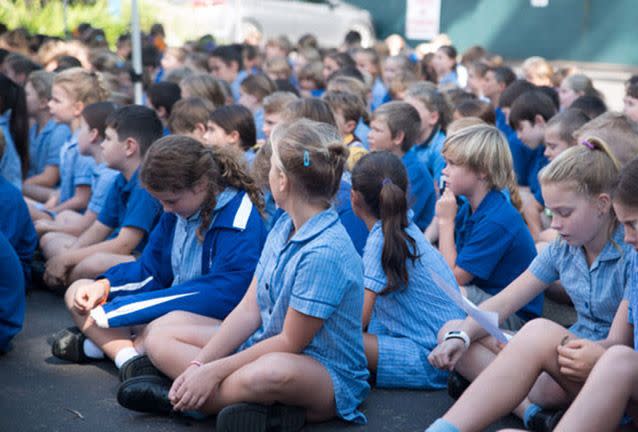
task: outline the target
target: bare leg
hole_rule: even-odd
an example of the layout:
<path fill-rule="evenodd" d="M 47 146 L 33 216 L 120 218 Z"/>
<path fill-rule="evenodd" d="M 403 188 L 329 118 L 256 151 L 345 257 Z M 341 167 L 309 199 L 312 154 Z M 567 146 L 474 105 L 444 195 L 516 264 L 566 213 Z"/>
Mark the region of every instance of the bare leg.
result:
<path fill-rule="evenodd" d="M 118 264 L 135 261 L 134 257 L 130 255 L 124 255 L 108 253 L 97 253 L 86 258 L 76 265 L 71 271 L 69 277 L 69 281 L 72 282 L 82 279 L 93 279 L 112 267 Z"/>
<path fill-rule="evenodd" d="M 165 315 L 148 325 L 143 335 L 143 351 L 148 355 L 154 365 L 168 376 L 174 379 L 178 376 L 189 366 L 189 362 L 194 359 L 199 352 L 214 335 L 222 321 L 193 313 L 181 311 L 176 311 Z"/>
<path fill-rule="evenodd" d="M 368 368 L 371 372 L 375 373 L 377 369 L 378 361 L 378 340 L 376 335 L 368 333 L 364 333 L 364 349 L 368 364 Z"/>
<path fill-rule="evenodd" d="M 477 378 L 445 415 L 444 419 L 450 422 L 464 432 L 482 430 L 499 418 L 511 412 L 524 400 L 542 371 L 549 373 L 569 395 L 575 396 L 581 385 L 569 381 L 560 374 L 557 358 L 556 348 L 564 337 L 569 334 L 565 329 L 546 320 L 534 320 L 526 325 L 507 345 L 501 353 Z"/>
<path fill-rule="evenodd" d="M 203 407 L 203 411 L 210 413 L 216 413 L 226 406 L 241 402 L 250 402 L 268 405 L 278 402 L 283 404 L 299 406 L 306 409 L 306 419 L 311 422 L 318 422 L 333 418 L 336 414 L 334 391 L 330 374 L 320 363 L 308 356 L 301 354 L 279 353 L 270 353 L 241 368 L 226 378 L 221 384 L 214 398 L 209 398 Z"/>
<path fill-rule="evenodd" d="M 56 192 L 57 189 L 39 185 L 23 184 L 23 189 L 22 191 L 24 196 L 39 202 L 45 202 L 50 199 L 52 195 Z"/>
<path fill-rule="evenodd" d="M 578 396 L 557 426 L 556 431 L 566 431 L 595 432 L 617 428 L 626 409 L 632 414 L 638 413 L 638 354 L 630 348 L 625 346 L 613 346 L 605 353 L 596 364 Z"/>
<path fill-rule="evenodd" d="M 64 233 L 50 232 L 41 237 L 40 244 L 43 255 L 47 260 L 64 252 L 68 251 L 77 240 L 77 237 Z"/>
<path fill-rule="evenodd" d="M 67 290 L 65 294 L 65 303 L 74 321 L 80 330 L 92 341 L 110 358 L 114 360 L 116 355 L 122 348 L 133 347 L 133 343 L 131 339 L 131 329 L 127 327 L 119 328 L 112 328 L 104 329 L 97 326 L 92 318 L 88 315 L 80 315 L 72 309 L 75 292 L 78 286 L 93 283 L 93 280 L 79 280 L 72 284 Z"/>

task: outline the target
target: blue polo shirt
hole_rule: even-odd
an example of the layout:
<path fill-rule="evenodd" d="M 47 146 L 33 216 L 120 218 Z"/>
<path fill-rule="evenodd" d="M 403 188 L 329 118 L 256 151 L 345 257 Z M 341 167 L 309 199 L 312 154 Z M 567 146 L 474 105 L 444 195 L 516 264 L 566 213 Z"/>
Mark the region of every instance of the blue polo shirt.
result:
<path fill-rule="evenodd" d="M 507 200 L 501 192 L 493 190 L 487 194 L 473 214 L 470 203 L 466 202 L 459 208 L 455 221 L 455 240 L 457 251 L 456 265 L 474 276 L 470 283 L 477 286 L 491 295 L 496 295 L 527 269 L 536 255 L 536 248 L 532 237 L 521 215 Z M 541 294 L 516 313 L 525 321 L 542 315 L 543 295 Z"/>
<path fill-rule="evenodd" d="M 30 266 L 33 254 L 38 245 L 38 238 L 31 220 L 27 206 L 20 191 L 16 188 L 4 178 L 0 176 L 0 211 L 0 232 L 4 235 L 18 255 L 21 263 L 25 281 L 30 281 Z"/>
<path fill-rule="evenodd" d="M 60 154 L 62 146 L 69 138 L 71 134 L 70 128 L 65 124 L 56 122 L 54 119 L 50 119 L 40 131 L 37 124 L 32 125 L 29 131 L 29 141 L 30 161 L 28 178 L 42 173 L 48 165 L 60 166 Z"/>
<path fill-rule="evenodd" d="M 507 122 L 505 114 L 500 108 L 496 108 L 495 112 L 496 118 L 496 127 L 506 136 L 512 155 L 514 167 L 518 182 L 519 185 L 528 186 L 528 176 L 529 166 L 533 157 L 532 151 L 522 143 L 515 132 Z"/>
<path fill-rule="evenodd" d="M 139 183 L 139 168 L 128 181 L 121 173 L 117 176 L 102 210 L 98 216 L 98 221 L 114 230 L 109 238 L 116 237 L 122 227 L 130 227 L 142 230 L 145 234 L 144 239 L 136 246 L 136 251 L 142 251 L 146 243 L 149 234 L 156 224 L 162 212 L 161 204 L 148 193 Z"/>
<path fill-rule="evenodd" d="M 438 127 L 436 127 L 428 138 L 422 143 L 415 146 L 415 150 L 420 161 L 427 167 L 428 171 L 432 177 L 437 183 L 440 182 L 441 173 L 446 164 L 442 154 L 442 150 L 446 137 L 444 132 Z"/>
<path fill-rule="evenodd" d="M 9 122 L 11 113 L 8 109 L 4 114 L 0 115 L 0 134 L 4 137 L 5 143 L 5 147 L 4 152 L 0 160 L 0 176 L 2 176 L 21 191 L 22 183 L 22 174 L 21 161 L 19 156 L 9 127 Z"/>
<path fill-rule="evenodd" d="M 433 219 L 436 200 L 436 196 L 434 186 L 434 181 L 427 168 L 419 159 L 414 147 L 403 155 L 402 161 L 406 169 L 409 181 L 408 202 L 412 211 L 414 212 L 414 222 L 422 231 L 426 229 Z"/>
<path fill-rule="evenodd" d="M 539 172 L 550 162 L 544 155 L 545 148 L 542 144 L 532 152 L 532 157 L 530 164 L 528 178 L 528 182 L 531 192 L 539 203 L 544 206 L 544 201 L 541 192 L 541 186 L 538 177 Z"/>
<path fill-rule="evenodd" d="M 83 185 L 91 186 L 95 161 L 92 157 L 80 155 L 78 147 L 77 134 L 73 134 L 63 145 L 60 154 L 60 190 L 59 203 L 62 203 L 72 198 L 75 194 L 76 187 Z"/>
<path fill-rule="evenodd" d="M 5 352 L 10 350 L 10 342 L 13 337 L 21 331 L 24 320 L 26 299 L 25 296 L 25 284 L 24 279 L 19 272 L 14 271 L 20 266 L 20 262 L 16 253 L 4 234 L 0 232 L 0 352 Z"/>

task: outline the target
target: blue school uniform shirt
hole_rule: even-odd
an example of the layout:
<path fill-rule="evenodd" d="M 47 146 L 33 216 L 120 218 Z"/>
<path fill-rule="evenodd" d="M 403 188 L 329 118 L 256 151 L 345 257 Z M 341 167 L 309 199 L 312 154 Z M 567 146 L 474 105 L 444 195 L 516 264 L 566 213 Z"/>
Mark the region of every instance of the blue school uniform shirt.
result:
<path fill-rule="evenodd" d="M 363 120 L 361 117 L 358 122 L 354 131 L 354 135 L 359 139 L 365 149 L 369 151 L 368 135 L 371 129 Z"/>
<path fill-rule="evenodd" d="M 16 253 L 4 234 L 0 232 L 0 352 L 5 352 L 10 350 L 10 343 L 12 338 L 21 331 L 24 322 L 26 298 L 25 295 L 25 282 L 20 272 L 14 270 L 20 266 L 20 262 Z"/>
<path fill-rule="evenodd" d="M 382 104 L 386 102 L 386 98 L 388 93 L 388 91 L 380 77 L 377 77 L 374 82 L 371 90 L 372 96 L 371 107 L 371 111 L 373 111 Z"/>
<path fill-rule="evenodd" d="M 514 168 L 517 178 L 518 184 L 524 186 L 528 186 L 528 173 L 530 164 L 533 158 L 532 150 L 525 146 L 518 137 L 514 129 L 507 123 L 505 113 L 499 108 L 495 108 L 496 122 L 496 127 L 506 136 L 513 159 Z"/>
<path fill-rule="evenodd" d="M 638 327 L 636 324 L 638 321 L 638 252 L 633 250 L 630 258 L 632 263 L 631 266 L 632 267 L 630 279 L 629 308 L 628 321 L 633 327 L 634 350 L 638 351 Z"/>
<path fill-rule="evenodd" d="M 244 70 L 240 70 L 242 71 L 239 71 L 235 79 L 230 85 L 231 90 L 234 102 L 237 103 L 239 102 L 240 94 L 240 88 L 242 81 L 250 74 L 246 71 Z"/>
<path fill-rule="evenodd" d="M 201 258 L 203 249 L 203 244 L 197 237 L 197 231 L 201 223 L 201 211 L 198 211 L 188 219 L 177 215 L 171 252 L 171 265 L 174 277 L 173 281 L 173 285 L 177 285 L 200 276 L 202 273 Z M 212 226 L 219 210 L 225 206 L 238 194 L 238 190 L 230 187 L 220 193 L 216 198 L 216 203 L 208 229 Z"/>
<path fill-rule="evenodd" d="M 130 227 L 144 231 L 144 237 L 135 250 L 141 253 L 146 243 L 148 235 L 153 229 L 162 213 L 161 204 L 146 191 L 139 183 L 139 168 L 128 181 L 121 173 L 117 176 L 114 183 L 109 192 L 107 200 L 97 219 L 98 221 L 114 230 L 108 238 L 115 238 L 122 227 Z"/>
<path fill-rule="evenodd" d="M 441 174 L 442 171 L 445 166 L 445 161 L 442 154 L 442 150 L 446 137 L 444 132 L 438 127 L 436 127 L 428 138 L 423 143 L 419 144 L 414 147 L 419 161 L 426 166 L 432 178 L 438 183 L 440 182 Z"/>
<path fill-rule="evenodd" d="M 0 176 L 2 176 L 21 191 L 22 185 L 22 172 L 21 163 L 9 126 L 11 112 L 8 109 L 4 114 L 0 115 L 0 131 L 4 137 L 5 143 L 4 153 L 0 161 Z"/>
<path fill-rule="evenodd" d="M 436 196 L 434 186 L 434 182 L 425 165 L 421 163 L 414 147 L 403 155 L 402 161 L 406 169 L 409 181 L 408 202 L 412 211 L 414 212 L 414 222 L 422 231 L 426 229 L 433 219 L 436 200 Z"/>
<path fill-rule="evenodd" d="M 48 165 L 56 166 L 60 166 L 60 154 L 62 146 L 69 138 L 71 134 L 70 128 L 65 124 L 56 122 L 54 119 L 50 119 L 40 131 L 37 124 L 32 125 L 29 131 L 29 142 L 30 160 L 28 178 L 42 173 Z"/>
<path fill-rule="evenodd" d="M 93 167 L 91 187 L 91 197 L 87 207 L 87 209 L 98 215 L 102 210 L 106 202 L 110 190 L 119 174 L 119 172 L 110 168 L 104 163 L 96 164 Z"/>
<path fill-rule="evenodd" d="M 38 238 L 26 204 L 20 191 L 0 175 L 0 211 L 0 230 L 16 252 L 20 260 L 25 281 L 30 283 L 30 266 L 34 252 L 38 244 Z"/>
<path fill-rule="evenodd" d="M 592 265 L 587 265 L 584 248 L 571 246 L 565 241 L 559 238 L 552 242 L 538 255 L 529 268 L 532 274 L 546 284 L 559 280 L 572 301 L 577 314 L 577 321 L 569 330 L 581 338 L 597 340 L 606 338 L 617 309 L 622 300 L 629 297 L 632 267 L 632 256 L 635 252 L 631 246 L 623 242 L 624 230 L 620 225 L 613 233 L 612 240 L 608 241 Z"/>
<path fill-rule="evenodd" d="M 93 178 L 93 173 L 95 161 L 92 157 L 80 155 L 78 145 L 77 134 L 73 134 L 63 145 L 60 154 L 60 174 L 59 203 L 63 203 L 74 196 L 76 187 L 83 185 L 91 185 Z"/>
<path fill-rule="evenodd" d="M 530 191 L 539 203 L 544 206 L 544 202 L 541 191 L 541 186 L 538 177 L 538 173 L 550 162 L 544 155 L 545 146 L 542 143 L 540 146 L 532 151 L 532 157 L 530 164 L 528 178 L 528 182 L 530 189 Z"/>
<path fill-rule="evenodd" d="M 338 214 L 332 207 L 312 217 L 290 237 L 294 227 L 290 216 L 284 213 L 276 222 L 267 239 L 255 272 L 257 283 L 257 300 L 261 317 L 261 327 L 241 346 L 241 350 L 281 333 L 288 308 L 324 321 L 322 326 L 302 352 L 321 363 L 331 376 L 338 416 L 346 420 L 365 424 L 366 418 L 357 408 L 363 401 L 369 392 L 367 364 L 363 348 L 363 338 L 361 326 L 363 301 L 363 265 L 338 218 Z"/>
<path fill-rule="evenodd" d="M 253 114 L 256 131 L 256 140 L 265 140 L 266 138 L 265 134 L 263 131 L 265 113 L 263 107 L 259 107 Z"/>
<path fill-rule="evenodd" d="M 456 265 L 474 276 L 471 283 L 491 295 L 496 295 L 527 269 L 536 255 L 535 243 L 521 215 L 507 200 L 501 191 L 492 190 L 487 194 L 473 214 L 469 201 L 462 204 L 458 211 L 455 221 L 455 242 L 457 250 Z M 543 296 L 542 293 L 516 313 L 523 319 L 527 320 L 538 317 L 542 314 Z"/>
<path fill-rule="evenodd" d="M 447 321 L 465 318 L 465 314 L 433 280 L 431 274 L 436 274 L 445 280 L 449 286 L 459 288 L 451 270 L 440 253 L 426 241 L 420 229 L 411 221 L 404 232 L 416 242 L 415 254 L 419 257 L 414 261 L 406 259 L 406 268 L 408 275 L 408 285 L 387 294 L 382 294 L 388 281 L 382 266 L 382 254 L 384 239 L 381 221 L 377 221 L 371 229 L 365 248 L 363 257 L 364 269 L 364 287 L 378 295 L 375 302 L 371 319 L 367 331 L 372 334 L 412 339 L 422 350 L 421 358 L 425 359 L 431 350 L 437 346 L 437 335 L 440 329 Z M 445 386 L 447 373 L 441 370 L 431 369 L 432 376 L 428 377 L 429 388 L 441 388 Z"/>

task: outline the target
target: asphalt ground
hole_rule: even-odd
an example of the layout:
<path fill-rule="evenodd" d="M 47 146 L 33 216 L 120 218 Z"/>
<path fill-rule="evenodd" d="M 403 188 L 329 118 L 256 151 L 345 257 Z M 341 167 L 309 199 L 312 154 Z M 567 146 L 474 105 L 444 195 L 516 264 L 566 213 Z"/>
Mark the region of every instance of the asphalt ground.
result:
<path fill-rule="evenodd" d="M 58 330 L 73 325 L 64 308 L 62 298 L 49 292 L 34 290 L 28 295 L 25 328 L 14 340 L 14 350 L 0 358 L 0 432 L 20 432 L 43 431 L 52 432 L 151 431 L 155 432 L 172 431 L 181 432 L 214 431 L 214 418 L 198 421 L 139 414 L 120 407 L 115 398 L 118 382 L 116 370 L 112 363 L 104 362 L 82 365 L 70 364 L 51 356 L 50 336 Z M 337 431 L 422 431 L 435 419 L 444 413 L 452 401 L 444 390 L 436 392 L 374 389 L 362 407 L 369 420 L 366 426 L 353 425 L 339 421 L 307 426 L 304 430 L 320 432 Z M 486 429 L 492 432 L 504 427 L 520 427 L 520 422 L 511 416 Z"/>

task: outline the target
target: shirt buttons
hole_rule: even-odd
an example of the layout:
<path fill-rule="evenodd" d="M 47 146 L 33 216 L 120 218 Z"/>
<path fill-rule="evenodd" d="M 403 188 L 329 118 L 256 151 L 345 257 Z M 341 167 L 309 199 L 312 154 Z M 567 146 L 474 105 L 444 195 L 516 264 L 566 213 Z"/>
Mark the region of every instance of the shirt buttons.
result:
<path fill-rule="evenodd" d="M 265 289 L 268 290 L 269 290 L 269 285 L 267 282 L 265 285 Z"/>
<path fill-rule="evenodd" d="M 269 314 L 272 314 L 272 308 L 269 308 L 268 310 Z"/>

